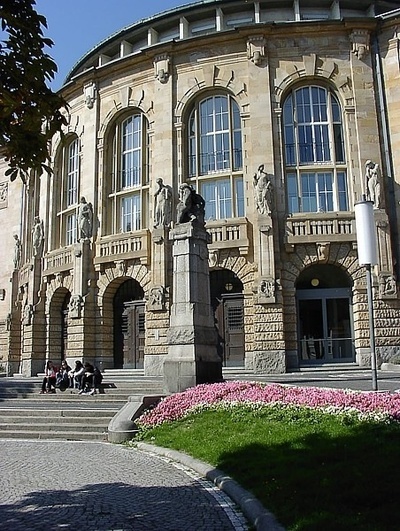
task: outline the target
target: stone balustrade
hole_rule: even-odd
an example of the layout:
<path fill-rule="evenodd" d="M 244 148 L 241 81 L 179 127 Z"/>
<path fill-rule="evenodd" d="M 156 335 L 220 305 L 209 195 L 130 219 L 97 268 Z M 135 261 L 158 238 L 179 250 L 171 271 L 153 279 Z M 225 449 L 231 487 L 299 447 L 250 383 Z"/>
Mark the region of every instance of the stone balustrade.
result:
<path fill-rule="evenodd" d="M 65 271 L 72 269 L 73 265 L 73 247 L 64 247 L 50 252 L 45 255 L 44 260 L 44 274 L 48 275 L 48 274 L 60 272 Z"/>
<path fill-rule="evenodd" d="M 214 250 L 228 248 L 238 248 L 241 255 L 247 255 L 249 247 L 248 226 L 248 219 L 243 217 L 244 218 L 236 218 L 233 220 L 226 220 L 208 221 L 206 224 L 206 228 L 211 237 L 211 242 L 209 245 L 209 249 Z"/>
<path fill-rule="evenodd" d="M 304 243 L 310 243 L 319 241 L 324 238 L 330 242 L 356 241 L 355 220 L 353 212 L 336 212 L 334 213 L 321 213 L 313 214 L 307 213 L 300 216 L 296 215 L 286 220 L 286 243 L 290 245 Z"/>
<path fill-rule="evenodd" d="M 96 242 L 96 251 L 95 264 L 102 263 L 116 260 L 139 259 L 142 264 L 148 264 L 150 259 L 149 253 L 150 251 L 149 238 L 150 240 L 150 234 L 148 230 L 144 230 L 133 233 L 126 233 L 115 235 L 100 237 Z"/>

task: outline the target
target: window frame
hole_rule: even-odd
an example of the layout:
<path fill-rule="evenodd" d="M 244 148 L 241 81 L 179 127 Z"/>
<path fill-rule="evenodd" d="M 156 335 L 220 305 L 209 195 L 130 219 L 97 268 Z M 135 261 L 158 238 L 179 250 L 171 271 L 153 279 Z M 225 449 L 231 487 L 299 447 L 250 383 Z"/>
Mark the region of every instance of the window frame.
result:
<path fill-rule="evenodd" d="M 77 220 L 77 210 L 79 202 L 80 193 L 81 169 L 81 146 L 79 137 L 75 135 L 67 139 L 67 143 L 62 148 L 59 156 L 61 177 L 57 195 L 58 195 L 57 222 L 58 229 L 55 234 L 56 241 L 54 243 L 54 247 L 70 246 L 78 241 Z"/>
<path fill-rule="evenodd" d="M 110 153 L 109 157 L 111 170 L 110 178 L 107 180 L 105 197 L 108 205 L 111 201 L 112 208 L 104 209 L 106 213 L 105 230 L 107 234 L 128 233 L 148 228 L 150 164 L 150 138 L 148 121 L 144 113 L 137 109 L 132 109 L 130 113 L 125 112 L 116 119 L 110 131 Z M 139 209 L 134 209 L 127 214 L 127 202 L 130 198 L 139 203 Z"/>
<path fill-rule="evenodd" d="M 283 101 L 282 112 L 283 150 L 286 184 L 287 209 L 289 214 L 348 211 L 349 207 L 349 187 L 345 149 L 345 133 L 342 107 L 336 94 L 328 87 L 314 82 L 292 88 Z M 305 137 L 306 143 L 301 142 Z"/>
<path fill-rule="evenodd" d="M 197 98 L 191 107 L 187 119 L 187 134 L 186 138 L 187 154 L 187 180 L 206 199 L 206 211 L 205 220 L 217 220 L 245 216 L 245 207 L 243 173 L 243 130 L 239 104 L 232 95 L 224 92 L 206 93 Z M 213 149 L 203 151 L 202 146 L 209 146 Z"/>

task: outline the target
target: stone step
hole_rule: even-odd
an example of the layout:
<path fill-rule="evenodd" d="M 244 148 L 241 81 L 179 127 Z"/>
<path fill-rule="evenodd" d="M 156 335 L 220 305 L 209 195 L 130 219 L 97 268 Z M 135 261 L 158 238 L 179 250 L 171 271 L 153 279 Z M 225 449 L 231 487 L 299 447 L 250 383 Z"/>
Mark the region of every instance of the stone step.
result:
<path fill-rule="evenodd" d="M 53 440 L 78 441 L 107 441 L 107 429 L 102 432 L 88 431 L 79 431 L 71 432 L 59 430 L 60 431 L 41 431 L 35 432 L 31 430 L 17 431 L 9 429 L 1 430 L 1 438 L 6 439 L 30 439 Z"/>
<path fill-rule="evenodd" d="M 158 396 L 163 395 L 162 378 L 148 378 L 138 375 L 138 370 L 129 375 L 125 370 L 122 374 L 108 375 L 103 381 L 98 392 L 94 395 L 79 394 L 78 389 L 68 389 L 62 392 L 57 389 L 56 393 L 44 394 L 40 393 L 43 378 L 39 376 L 31 378 L 19 377 L 4 377 L 0 379 L 0 437 L 5 438 L 21 438 L 75 440 L 108 440 L 108 426 L 113 418 L 127 402 L 141 403 L 144 396 L 154 395 Z"/>
<path fill-rule="evenodd" d="M 110 418 L 119 408 L 99 409 L 78 409 L 74 408 L 68 409 L 57 409 L 53 410 L 32 408 L 14 408 L 0 407 L 0 418 L 5 418 L 9 419 L 16 418 L 25 418 L 29 419 L 33 422 L 36 422 L 38 417 L 43 417 L 45 412 L 49 419 L 57 419 L 57 421 L 61 421 L 65 419 L 78 418 L 83 422 L 87 419 L 93 419 L 93 420 Z"/>
<path fill-rule="evenodd" d="M 3 434 L 6 430 L 19 431 L 17 432 L 23 431 L 38 432 L 36 431 L 45 432 L 61 431 L 68 432 L 72 431 L 75 432 L 85 432 L 89 430 L 91 432 L 101 433 L 105 432 L 104 423 L 107 427 L 110 419 L 105 419 L 102 424 L 96 424 L 90 420 L 88 424 L 83 425 L 78 422 L 60 423 L 51 423 L 45 422 L 31 423 L 27 422 L 5 423 L 0 421 L 0 433 Z"/>

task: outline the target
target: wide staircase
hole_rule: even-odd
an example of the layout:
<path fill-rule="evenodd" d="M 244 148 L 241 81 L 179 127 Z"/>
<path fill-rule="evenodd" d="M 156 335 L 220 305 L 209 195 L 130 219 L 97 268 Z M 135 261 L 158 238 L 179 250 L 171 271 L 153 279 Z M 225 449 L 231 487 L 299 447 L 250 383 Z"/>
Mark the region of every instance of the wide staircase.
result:
<path fill-rule="evenodd" d="M 42 376 L 26 378 L 22 376 L 0 377 L 0 438 L 83 440 L 94 440 L 107 441 L 107 430 L 109 422 L 118 411 L 129 401 L 141 402 L 144 396 L 158 396 L 163 395 L 163 383 L 161 377 L 145 377 L 142 370 L 110 370 L 103 372 L 103 381 L 99 390 L 95 395 L 80 395 L 77 389 L 68 389 L 63 392 L 57 390 L 55 394 L 40 394 L 42 380 Z"/>

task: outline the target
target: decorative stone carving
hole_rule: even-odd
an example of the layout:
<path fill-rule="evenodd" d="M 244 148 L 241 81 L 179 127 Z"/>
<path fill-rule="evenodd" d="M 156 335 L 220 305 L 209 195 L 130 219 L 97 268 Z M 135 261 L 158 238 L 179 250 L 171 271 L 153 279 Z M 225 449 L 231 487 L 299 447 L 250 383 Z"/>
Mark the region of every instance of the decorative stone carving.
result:
<path fill-rule="evenodd" d="M 0 209 L 7 208 L 8 204 L 8 183 L 6 182 L 2 182 L 4 183 L 0 183 Z"/>
<path fill-rule="evenodd" d="M 14 266 L 14 270 L 18 269 L 20 267 L 21 257 L 21 249 L 22 247 L 21 242 L 18 236 L 19 235 L 14 234 L 15 245 L 14 246 L 14 260 L 13 258 Z"/>
<path fill-rule="evenodd" d="M 272 183 L 267 174 L 264 170 L 264 164 L 261 164 L 254 175 L 253 179 L 253 183 L 256 206 L 259 213 L 264 215 L 271 214 L 273 206 L 273 187 Z"/>
<path fill-rule="evenodd" d="M 357 56 L 361 60 L 369 52 L 370 48 L 370 36 L 368 31 L 360 29 L 352 31 L 350 35 L 350 40 L 352 44 L 352 53 Z"/>
<path fill-rule="evenodd" d="M 323 262 L 327 262 L 329 258 L 330 242 L 317 242 L 316 245 L 316 250 L 318 261 Z"/>
<path fill-rule="evenodd" d="M 96 86 L 93 82 L 84 86 L 84 92 L 85 104 L 88 109 L 92 109 L 93 108 L 96 97 Z"/>
<path fill-rule="evenodd" d="M 254 63 L 255 65 L 260 66 L 266 57 L 266 53 L 265 49 L 266 43 L 266 39 L 262 36 L 253 36 L 248 38 L 247 45 L 247 55 L 248 59 Z"/>
<path fill-rule="evenodd" d="M 395 277 L 392 275 L 379 274 L 379 296 L 382 298 L 397 298 L 397 286 Z"/>
<path fill-rule="evenodd" d="M 261 278 L 258 285 L 257 290 L 257 303 L 262 304 L 275 302 L 276 284 L 275 279 L 271 278 Z"/>
<path fill-rule="evenodd" d="M 379 174 L 379 164 L 375 163 L 368 159 L 365 164 L 365 191 L 366 199 L 373 202 L 375 210 L 380 208 L 380 200 L 381 188 Z"/>
<path fill-rule="evenodd" d="M 31 325 L 32 323 L 33 309 L 33 305 L 31 304 L 26 304 L 24 307 L 23 313 L 22 322 L 24 325 Z"/>
<path fill-rule="evenodd" d="M 117 260 L 119 261 L 115 261 L 116 272 L 117 271 L 119 275 L 120 276 L 125 276 L 127 271 L 126 262 L 125 260 Z"/>
<path fill-rule="evenodd" d="M 12 314 L 10 313 L 8 313 L 6 319 L 6 330 L 9 331 L 11 330 L 12 324 Z"/>
<path fill-rule="evenodd" d="M 40 257 L 43 251 L 44 233 L 44 229 L 43 222 L 38 215 L 34 219 L 34 225 L 32 231 L 32 235 L 33 257 Z"/>
<path fill-rule="evenodd" d="M 204 225 L 205 208 L 205 202 L 201 195 L 196 193 L 192 186 L 186 183 L 182 183 L 179 187 L 179 202 L 177 206 L 177 217 L 176 224 L 186 223 L 190 221 L 196 221 L 203 225 Z"/>
<path fill-rule="evenodd" d="M 82 197 L 78 209 L 78 219 L 79 239 L 87 239 L 91 238 L 93 229 L 93 208 L 91 202 L 87 203 L 85 197 Z"/>
<path fill-rule="evenodd" d="M 164 184 L 163 179 L 159 178 L 156 181 L 158 187 L 154 195 L 155 202 L 154 213 L 154 228 L 163 227 L 169 227 L 171 223 L 172 219 L 172 190 L 170 186 Z"/>
<path fill-rule="evenodd" d="M 165 291 L 163 286 L 155 286 L 150 289 L 148 301 L 148 309 L 153 311 L 162 310 L 164 309 L 165 301 Z"/>
<path fill-rule="evenodd" d="M 70 301 L 68 311 L 69 309 L 68 315 L 70 318 L 75 319 L 80 319 L 82 314 L 82 310 L 84 306 L 84 301 L 81 295 L 72 295 Z"/>
<path fill-rule="evenodd" d="M 154 66 L 155 76 L 161 83 L 166 84 L 170 76 L 170 57 L 166 54 L 155 56 L 154 61 Z"/>
<path fill-rule="evenodd" d="M 209 250 L 209 254 L 208 259 L 209 263 L 209 267 L 212 268 L 217 266 L 219 259 L 219 250 L 215 249 L 216 250 Z"/>

